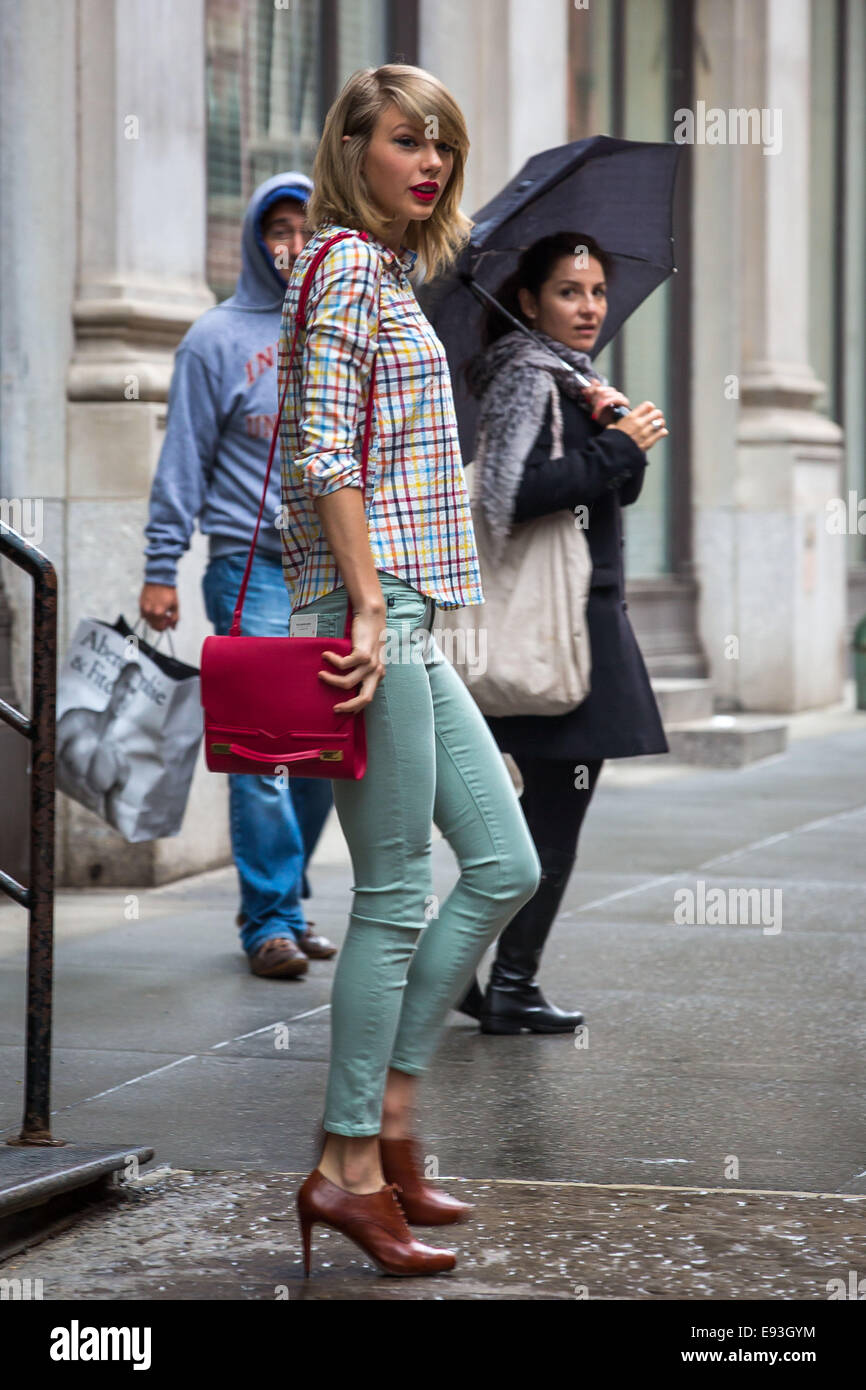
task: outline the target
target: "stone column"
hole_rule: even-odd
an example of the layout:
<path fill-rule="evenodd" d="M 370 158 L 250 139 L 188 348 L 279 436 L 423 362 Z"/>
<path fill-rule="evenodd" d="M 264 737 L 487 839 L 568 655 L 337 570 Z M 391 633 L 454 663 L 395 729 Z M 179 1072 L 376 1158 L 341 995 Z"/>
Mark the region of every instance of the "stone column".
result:
<path fill-rule="evenodd" d="M 465 114 L 471 143 L 462 207 L 469 214 L 486 204 L 532 154 L 567 141 L 568 9 L 560 0 L 537 0 L 530 6 L 515 0 L 481 0 L 468 6 L 460 0 L 421 0 L 419 34 L 419 64 L 436 74 L 449 87 Z"/>
<path fill-rule="evenodd" d="M 724 111 L 729 143 L 695 147 L 696 302 L 694 439 L 697 566 L 701 589 L 699 624 L 720 704 L 732 709 L 787 712 L 829 704 L 841 698 L 844 676 L 845 540 L 827 533 L 826 502 L 842 494 L 842 431 L 812 407 L 824 388 L 810 367 L 808 335 L 809 78 L 810 36 L 808 0 L 734 0 L 730 7 L 699 0 L 695 98 Z M 766 110 L 782 135 L 779 153 L 764 153 L 764 141 L 730 144 L 731 112 L 744 108 Z"/>
<path fill-rule="evenodd" d="M 2 0 L 4 119 L 0 139 L 3 179 L 3 256 L 2 260 L 4 453 L 3 496 L 37 499 L 44 522 L 40 543 L 58 570 L 60 654 L 82 616 L 137 619 L 148 495 L 165 425 L 165 406 L 176 345 L 197 316 L 214 302 L 204 277 L 206 213 L 204 0 L 79 0 L 78 5 L 24 6 Z M 57 881 L 61 884 L 148 884 L 225 861 L 229 856 L 224 782 L 207 774 L 200 759 L 182 832 L 178 837 L 132 846 L 79 805 L 59 796 Z M 196 665 L 206 625 L 199 587 L 204 551 L 199 537 L 182 571 L 181 619 L 176 654 Z M 26 692 L 29 592 L 13 575 L 8 586 L 15 627 L 15 686 Z"/>
<path fill-rule="evenodd" d="M 161 444 L 174 350 L 192 322 L 215 301 L 205 281 L 206 227 L 205 0 L 81 0 L 78 9 L 78 259 L 72 318 L 76 339 L 68 374 L 67 634 L 82 615 L 137 620 L 148 495 Z M 228 855 L 224 781 L 207 773 L 200 758 L 181 834 L 132 847 L 76 803 L 66 802 L 64 882 L 152 883 L 222 862 Z M 181 569 L 180 594 L 181 622 L 174 636 L 178 656 L 195 665 L 207 630 L 199 585 L 204 551 L 199 536 Z"/>

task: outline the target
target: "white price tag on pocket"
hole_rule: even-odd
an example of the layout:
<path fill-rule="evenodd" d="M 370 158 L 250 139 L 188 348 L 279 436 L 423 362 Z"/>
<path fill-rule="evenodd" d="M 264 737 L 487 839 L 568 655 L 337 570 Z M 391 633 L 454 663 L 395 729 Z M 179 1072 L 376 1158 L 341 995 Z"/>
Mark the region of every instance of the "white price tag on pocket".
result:
<path fill-rule="evenodd" d="M 318 614 L 292 614 L 290 618 L 290 636 L 304 637 L 309 636 L 317 636 Z"/>

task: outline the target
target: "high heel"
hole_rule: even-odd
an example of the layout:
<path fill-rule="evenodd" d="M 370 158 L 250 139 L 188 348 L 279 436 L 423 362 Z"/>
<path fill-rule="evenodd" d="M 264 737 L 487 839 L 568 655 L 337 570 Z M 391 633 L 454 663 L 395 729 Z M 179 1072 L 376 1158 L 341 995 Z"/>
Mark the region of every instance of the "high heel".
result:
<path fill-rule="evenodd" d="M 396 1184 L 400 1191 L 400 1202 L 408 1221 L 421 1225 L 433 1225 L 448 1224 L 465 1220 L 474 1209 L 473 1205 L 459 1200 L 438 1189 L 423 1178 L 417 1143 L 413 1138 L 389 1139 L 379 1137 L 383 1172 L 386 1181 Z"/>
<path fill-rule="evenodd" d="M 415 1240 L 407 1224 L 406 1217 L 397 1195 L 397 1184 L 388 1183 L 376 1192 L 365 1194 L 351 1193 L 328 1180 L 317 1167 L 307 1178 L 299 1190 L 296 1198 L 303 1249 L 305 1276 L 309 1277 L 311 1269 L 311 1235 L 314 1224 L 324 1224 L 347 1236 L 369 1256 L 383 1273 L 393 1275 L 425 1275 L 449 1271 L 456 1265 L 456 1254 L 449 1250 L 433 1248 Z"/>
<path fill-rule="evenodd" d="M 308 1212 L 301 1213 L 299 1209 L 299 1219 L 302 1241 L 305 1278 L 311 1276 L 311 1236 L 313 1224 L 312 1216 Z"/>

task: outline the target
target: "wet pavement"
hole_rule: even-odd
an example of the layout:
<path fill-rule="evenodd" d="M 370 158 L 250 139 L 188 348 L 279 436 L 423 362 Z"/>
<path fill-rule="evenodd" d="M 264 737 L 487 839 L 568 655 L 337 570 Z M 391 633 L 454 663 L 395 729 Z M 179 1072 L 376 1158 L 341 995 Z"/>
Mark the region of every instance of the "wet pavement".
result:
<path fill-rule="evenodd" d="M 783 755 L 735 772 L 677 767 L 666 759 L 624 760 L 606 765 L 582 837 L 580 858 L 543 960 L 541 983 L 557 1004 L 584 1009 L 589 1025 L 584 1037 L 484 1037 L 470 1019 L 451 1013 L 419 1103 L 419 1129 L 426 1154 L 479 1205 L 477 1221 L 457 1231 L 458 1271 L 437 1281 L 383 1280 L 348 1241 L 316 1230 L 313 1282 L 302 1296 L 382 1298 L 576 1298 L 715 1298 L 827 1298 L 827 1280 L 866 1274 L 863 1216 L 866 1187 L 863 978 L 866 925 L 866 713 L 823 733 L 819 721 Z M 252 978 L 236 945 L 236 876 L 231 868 L 151 890 L 132 890 L 139 917 L 130 920 L 128 890 L 59 894 L 53 1095 L 55 1136 L 79 1143 L 154 1148 L 154 1164 L 180 1170 L 14 1262 L 45 1279 L 46 1298 L 75 1279 L 76 1297 L 270 1298 L 278 1284 L 301 1297 L 292 1195 L 318 1156 L 314 1146 L 327 1070 L 331 962 L 314 962 L 302 982 Z M 0 1141 L 20 1125 L 23 1068 L 25 913 L 10 903 L 0 908 Z M 313 865 L 310 915 L 324 934 L 342 940 L 352 878 L 344 843 L 333 820 Z M 676 922 L 677 893 L 760 889 L 779 910 L 761 920 Z M 448 845 L 434 840 L 435 889 L 443 897 L 456 875 Z"/>
<path fill-rule="evenodd" d="M 171 1172 L 147 1178 L 120 1193 L 110 1214 L 93 1212 L 70 1231 L 3 1264 L 4 1277 L 41 1278 L 45 1300 L 491 1299 L 827 1300 L 834 1278 L 849 1287 L 851 1271 L 865 1272 L 866 1198 L 809 1197 L 669 1188 L 606 1188 L 594 1185 L 453 1181 L 442 1186 L 477 1205 L 471 1222 L 448 1228 L 415 1228 L 420 1239 L 457 1251 L 458 1267 L 447 1275 L 409 1280 L 381 1275 L 350 1241 L 324 1227 L 313 1228 L 311 1278 L 304 1277 L 292 1196 L 303 1175 Z"/>

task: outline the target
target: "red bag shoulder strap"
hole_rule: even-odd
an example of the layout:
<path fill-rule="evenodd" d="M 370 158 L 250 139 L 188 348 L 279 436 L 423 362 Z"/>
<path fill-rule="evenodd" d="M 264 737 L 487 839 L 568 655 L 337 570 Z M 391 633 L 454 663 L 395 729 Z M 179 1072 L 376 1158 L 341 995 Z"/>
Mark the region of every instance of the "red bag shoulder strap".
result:
<path fill-rule="evenodd" d="M 241 616 L 266 499 L 275 450 L 279 436 L 279 429 L 290 378 L 289 372 L 294 356 L 299 326 L 303 324 L 309 290 L 313 275 L 328 250 L 339 241 L 356 234 L 349 231 L 342 231 L 327 240 L 315 254 L 305 274 L 299 294 L 292 343 L 286 367 L 286 380 L 280 400 L 270 449 L 261 501 L 245 570 L 229 632 L 230 636 L 240 636 Z M 372 361 L 366 410 L 362 452 L 362 489 L 366 489 L 367 469 L 374 394 L 376 362 L 378 354 L 377 350 Z M 345 636 L 350 636 L 353 613 L 350 600 L 347 605 Z M 359 232 L 360 237 L 367 241 L 367 233 Z"/>

